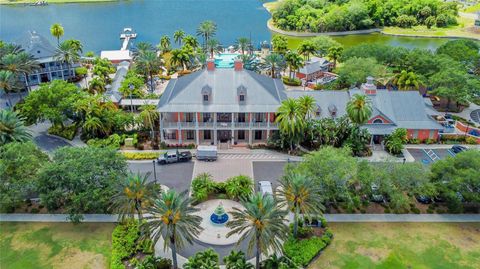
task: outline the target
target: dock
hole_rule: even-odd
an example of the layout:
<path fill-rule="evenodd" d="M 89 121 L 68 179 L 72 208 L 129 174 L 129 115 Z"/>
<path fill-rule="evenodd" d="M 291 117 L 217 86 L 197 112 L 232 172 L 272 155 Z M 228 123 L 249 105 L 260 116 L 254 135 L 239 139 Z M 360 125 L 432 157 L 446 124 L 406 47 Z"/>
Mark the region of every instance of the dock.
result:
<path fill-rule="evenodd" d="M 124 28 L 122 33 L 120 35 L 120 39 L 123 40 L 122 46 L 120 50 L 125 51 L 123 50 L 127 50 L 129 43 L 131 39 L 135 39 L 137 37 L 137 33 L 134 32 L 132 28 Z"/>

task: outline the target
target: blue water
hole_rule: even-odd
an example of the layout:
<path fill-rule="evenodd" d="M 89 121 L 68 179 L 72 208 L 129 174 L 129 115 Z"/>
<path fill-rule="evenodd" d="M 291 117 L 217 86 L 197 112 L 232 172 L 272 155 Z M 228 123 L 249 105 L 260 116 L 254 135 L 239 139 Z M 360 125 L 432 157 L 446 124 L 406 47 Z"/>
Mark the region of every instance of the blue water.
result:
<path fill-rule="evenodd" d="M 237 58 L 239 54 L 231 53 L 223 53 L 216 56 L 215 57 L 215 66 L 219 68 L 233 68 L 235 58 Z"/>
<path fill-rule="evenodd" d="M 50 36 L 49 29 L 53 23 L 61 23 L 65 30 L 65 38 L 73 38 L 81 40 L 84 44 L 85 51 L 92 50 L 96 52 L 103 50 L 119 49 L 121 45 L 119 35 L 123 28 L 132 27 L 138 34 L 137 41 L 147 41 L 157 45 L 162 35 L 167 34 L 172 36 L 174 31 L 180 28 L 186 32 L 195 35 L 198 24 L 206 20 L 213 20 L 218 24 L 217 38 L 222 45 L 232 45 L 238 37 L 251 37 L 253 43 L 258 47 L 263 40 L 270 40 L 271 34 L 265 24 L 270 17 L 259 0 L 132 0 L 126 1 L 99 3 L 73 4 L 52 4 L 43 7 L 17 6 L 0 5 L 0 39 L 8 41 L 16 41 L 21 34 L 29 30 L 35 30 L 49 38 L 52 42 L 56 41 Z"/>

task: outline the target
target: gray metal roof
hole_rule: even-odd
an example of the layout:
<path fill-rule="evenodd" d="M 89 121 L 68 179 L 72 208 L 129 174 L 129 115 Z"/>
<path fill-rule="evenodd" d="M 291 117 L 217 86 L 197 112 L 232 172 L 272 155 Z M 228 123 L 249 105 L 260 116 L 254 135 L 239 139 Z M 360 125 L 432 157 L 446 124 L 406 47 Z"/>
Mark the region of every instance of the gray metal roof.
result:
<path fill-rule="evenodd" d="M 299 73 L 306 74 L 311 74 L 320 71 L 327 71 L 328 69 L 329 61 L 324 58 L 314 57 L 312 57 L 309 61 L 305 62 L 305 65 L 299 69 Z"/>
<path fill-rule="evenodd" d="M 119 65 L 116 72 L 111 84 L 107 86 L 107 91 L 105 94 L 111 101 L 115 103 L 119 103 L 122 99 L 122 95 L 119 91 L 119 89 L 128 71 L 128 65 Z"/>
<path fill-rule="evenodd" d="M 23 35 L 19 40 L 14 43 L 20 45 L 26 52 L 30 54 L 37 59 L 53 57 L 55 54 L 56 48 L 43 36 L 34 31 L 29 31 Z"/>
<path fill-rule="evenodd" d="M 248 70 L 236 71 L 233 69 L 216 69 L 213 71 L 208 71 L 204 69 L 179 78 L 170 80 L 159 102 L 158 109 L 161 112 L 275 112 L 281 103 L 286 97 L 285 90 L 283 84 L 280 80 L 271 78 Z M 239 102 L 238 97 L 238 88 L 242 86 L 245 88 L 246 94 L 244 102 Z M 202 94 L 205 90 L 207 85 L 211 89 L 208 103 L 203 101 Z"/>
<path fill-rule="evenodd" d="M 287 96 L 290 98 L 298 98 L 304 95 L 308 95 L 313 97 L 317 104 L 317 108 L 320 108 L 320 118 L 331 118 L 329 110 L 336 108 L 336 117 L 340 117 L 346 115 L 346 105 L 349 100 L 349 93 L 346 91 L 309 91 L 295 90 L 293 91 L 287 91 Z"/>

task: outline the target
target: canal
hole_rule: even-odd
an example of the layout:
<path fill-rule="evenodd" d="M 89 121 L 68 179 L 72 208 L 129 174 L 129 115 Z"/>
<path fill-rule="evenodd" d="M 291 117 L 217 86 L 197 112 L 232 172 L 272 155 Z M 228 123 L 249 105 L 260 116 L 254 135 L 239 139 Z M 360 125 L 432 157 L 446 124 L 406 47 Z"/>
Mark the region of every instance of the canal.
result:
<path fill-rule="evenodd" d="M 270 16 L 263 6 L 263 2 L 259 0 L 131 0 L 126 1 L 78 4 L 54 4 L 38 7 L 18 5 L 0 5 L 0 39 L 10 42 L 18 40 L 27 30 L 34 30 L 44 35 L 54 42 L 49 32 L 50 26 L 54 23 L 60 23 L 64 26 L 65 34 L 64 39 L 73 38 L 81 40 L 84 45 L 84 51 L 92 50 L 97 53 L 101 50 L 118 49 L 120 45 L 119 34 L 124 27 L 132 27 L 139 33 L 136 42 L 145 41 L 158 44 L 161 36 L 167 34 L 171 36 L 175 30 L 181 29 L 190 34 L 195 34 L 197 25 L 204 20 L 213 20 L 218 24 L 217 39 L 224 45 L 231 45 L 240 36 L 250 37 L 257 47 L 263 40 L 269 40 L 272 34 L 265 25 Z M 400 46 L 434 49 L 444 43 L 447 39 L 395 37 L 376 34 L 333 37 L 346 46 L 350 46 L 367 42 L 374 42 Z M 290 43 L 292 47 L 299 43 L 299 39 L 290 38 Z"/>

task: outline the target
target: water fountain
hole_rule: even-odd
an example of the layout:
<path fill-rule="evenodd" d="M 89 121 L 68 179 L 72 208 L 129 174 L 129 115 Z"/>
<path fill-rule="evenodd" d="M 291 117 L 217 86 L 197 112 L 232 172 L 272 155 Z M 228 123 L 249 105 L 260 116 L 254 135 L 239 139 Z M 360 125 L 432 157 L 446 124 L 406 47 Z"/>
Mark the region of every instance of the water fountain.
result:
<path fill-rule="evenodd" d="M 225 211 L 225 210 L 222 203 L 220 202 L 218 206 L 217 206 L 212 214 L 211 213 L 210 219 L 213 224 L 222 225 L 226 223 L 228 221 L 229 217 Z"/>

